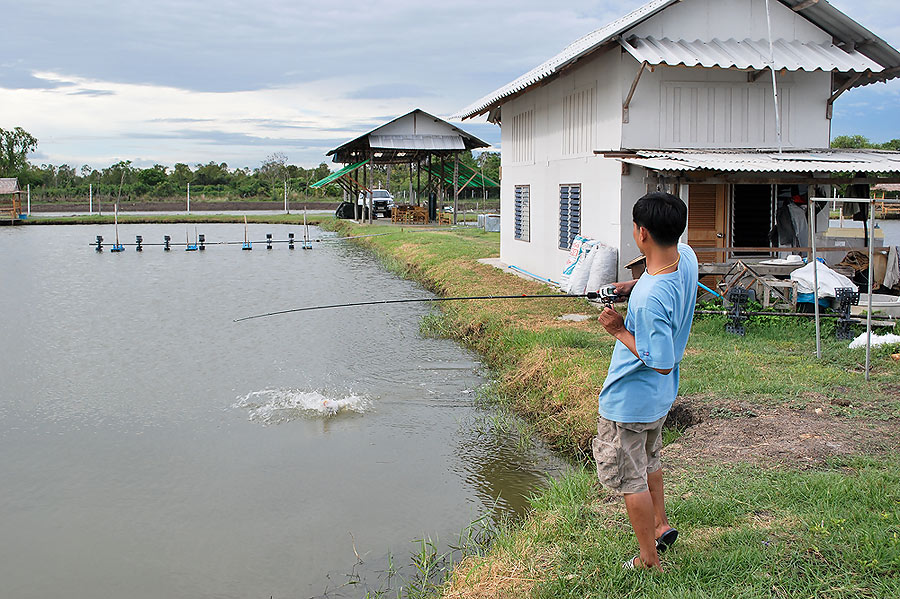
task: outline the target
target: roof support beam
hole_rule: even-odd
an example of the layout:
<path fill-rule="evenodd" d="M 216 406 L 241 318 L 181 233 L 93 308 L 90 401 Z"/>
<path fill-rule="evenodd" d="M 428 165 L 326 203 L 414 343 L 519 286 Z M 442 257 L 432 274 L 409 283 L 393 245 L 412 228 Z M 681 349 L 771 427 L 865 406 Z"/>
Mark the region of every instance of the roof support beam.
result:
<path fill-rule="evenodd" d="M 623 104 L 622 123 L 629 123 L 629 108 L 640 79 L 644 71 L 648 66 L 648 62 L 644 61 L 640 66 L 640 67 L 631 86 L 630 90 Z M 652 67 L 649 68 L 652 72 Z"/>
<path fill-rule="evenodd" d="M 791 8 L 793 11 L 798 12 L 802 11 L 818 3 L 818 0 L 807 0 Z"/>
<path fill-rule="evenodd" d="M 862 76 L 862 73 L 857 73 L 836 90 L 828 100 L 826 107 L 826 118 L 830 120 L 833 114 L 833 104 L 836 99 L 855 84 Z"/>
<path fill-rule="evenodd" d="M 756 82 L 759 78 L 767 72 L 764 68 L 763 70 L 758 70 L 752 71 L 747 73 L 747 79 L 748 83 L 752 83 Z"/>

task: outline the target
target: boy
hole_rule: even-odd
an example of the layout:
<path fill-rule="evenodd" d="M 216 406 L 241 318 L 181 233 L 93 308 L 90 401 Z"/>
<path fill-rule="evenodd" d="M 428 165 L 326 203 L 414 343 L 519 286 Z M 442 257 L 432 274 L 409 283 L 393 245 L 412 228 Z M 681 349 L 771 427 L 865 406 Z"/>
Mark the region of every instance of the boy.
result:
<path fill-rule="evenodd" d="M 659 459 L 662 426 L 678 391 L 679 367 L 687 342 L 693 317 L 698 279 L 697 257 L 688 245 L 677 243 L 686 228 L 687 207 L 680 199 L 668 193 L 654 192 L 639 199 L 633 209 L 633 238 L 646 258 L 646 270 L 639 280 L 616 284 L 617 295 L 630 297 L 625 320 L 615 311 L 607 306 L 598 318 L 606 330 L 617 339 L 607 376 L 599 396 L 598 436 L 594 439 L 593 450 L 600 482 L 612 491 L 623 495 L 628 515 L 640 547 L 640 553 L 622 565 L 626 568 L 654 568 L 662 572 L 658 554 L 673 544 L 679 532 L 668 524 L 664 505 L 662 472 Z"/>

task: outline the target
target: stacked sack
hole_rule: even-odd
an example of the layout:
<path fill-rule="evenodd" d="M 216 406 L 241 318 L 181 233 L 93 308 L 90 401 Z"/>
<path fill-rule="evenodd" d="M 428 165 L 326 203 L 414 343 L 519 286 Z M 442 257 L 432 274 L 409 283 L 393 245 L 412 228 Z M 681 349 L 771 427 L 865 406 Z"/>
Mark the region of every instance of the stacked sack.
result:
<path fill-rule="evenodd" d="M 596 291 L 604 285 L 616 282 L 617 278 L 617 249 L 599 241 L 580 236 L 576 236 L 570 249 L 570 253 L 560 279 L 560 286 L 562 291 L 569 294 L 580 295 L 590 291 Z"/>

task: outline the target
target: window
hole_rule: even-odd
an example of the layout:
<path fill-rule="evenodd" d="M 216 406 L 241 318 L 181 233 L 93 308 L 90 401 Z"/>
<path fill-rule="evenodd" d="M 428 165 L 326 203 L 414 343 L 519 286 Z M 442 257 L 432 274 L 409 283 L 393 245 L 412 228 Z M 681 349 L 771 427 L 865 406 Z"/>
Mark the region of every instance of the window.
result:
<path fill-rule="evenodd" d="M 593 152 L 594 94 L 594 88 L 588 88 L 564 97 L 562 107 L 563 122 L 562 155 L 575 155 Z"/>
<path fill-rule="evenodd" d="M 515 220 L 514 230 L 515 232 L 514 239 L 530 242 L 530 185 L 517 185 L 515 188 Z"/>
<path fill-rule="evenodd" d="M 533 110 L 528 110 L 513 117 L 511 127 L 512 163 L 529 163 L 533 161 Z"/>
<path fill-rule="evenodd" d="M 581 188 L 581 184 L 574 184 L 570 185 L 560 185 L 559 220 L 559 249 L 570 249 L 575 237 L 580 234 L 580 210 Z"/>

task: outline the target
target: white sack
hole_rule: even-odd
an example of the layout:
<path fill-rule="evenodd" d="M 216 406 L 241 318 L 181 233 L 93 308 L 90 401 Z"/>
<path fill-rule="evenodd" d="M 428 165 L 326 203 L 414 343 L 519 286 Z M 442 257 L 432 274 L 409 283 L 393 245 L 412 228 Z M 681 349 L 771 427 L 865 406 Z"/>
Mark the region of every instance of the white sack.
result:
<path fill-rule="evenodd" d="M 591 267 L 595 257 L 598 253 L 595 248 L 597 244 L 589 241 L 583 244 L 583 256 L 576 264 L 569 278 L 569 288 L 567 293 L 579 295 L 584 294 L 591 271 Z"/>
<path fill-rule="evenodd" d="M 588 248 L 583 247 L 586 242 L 590 241 L 588 238 L 577 235 L 573 240 L 565 266 L 560 277 L 560 288 L 564 293 L 568 293 L 569 287 L 569 280 L 578 262 L 586 257 Z"/>
<path fill-rule="evenodd" d="M 587 281 L 586 288 L 587 291 L 596 291 L 605 285 L 616 282 L 618 277 L 617 262 L 617 249 L 611 246 L 599 242 L 592 251 L 593 257 L 591 262 L 590 275 Z"/>
<path fill-rule="evenodd" d="M 819 287 L 818 292 L 819 297 L 836 297 L 836 288 L 851 288 L 855 291 L 858 290 L 857 286 L 847 277 L 829 268 L 820 262 L 816 261 L 794 271 L 790 274 L 790 280 L 798 282 L 798 293 L 814 293 L 814 277 L 813 264 L 817 264 L 818 284 Z"/>

